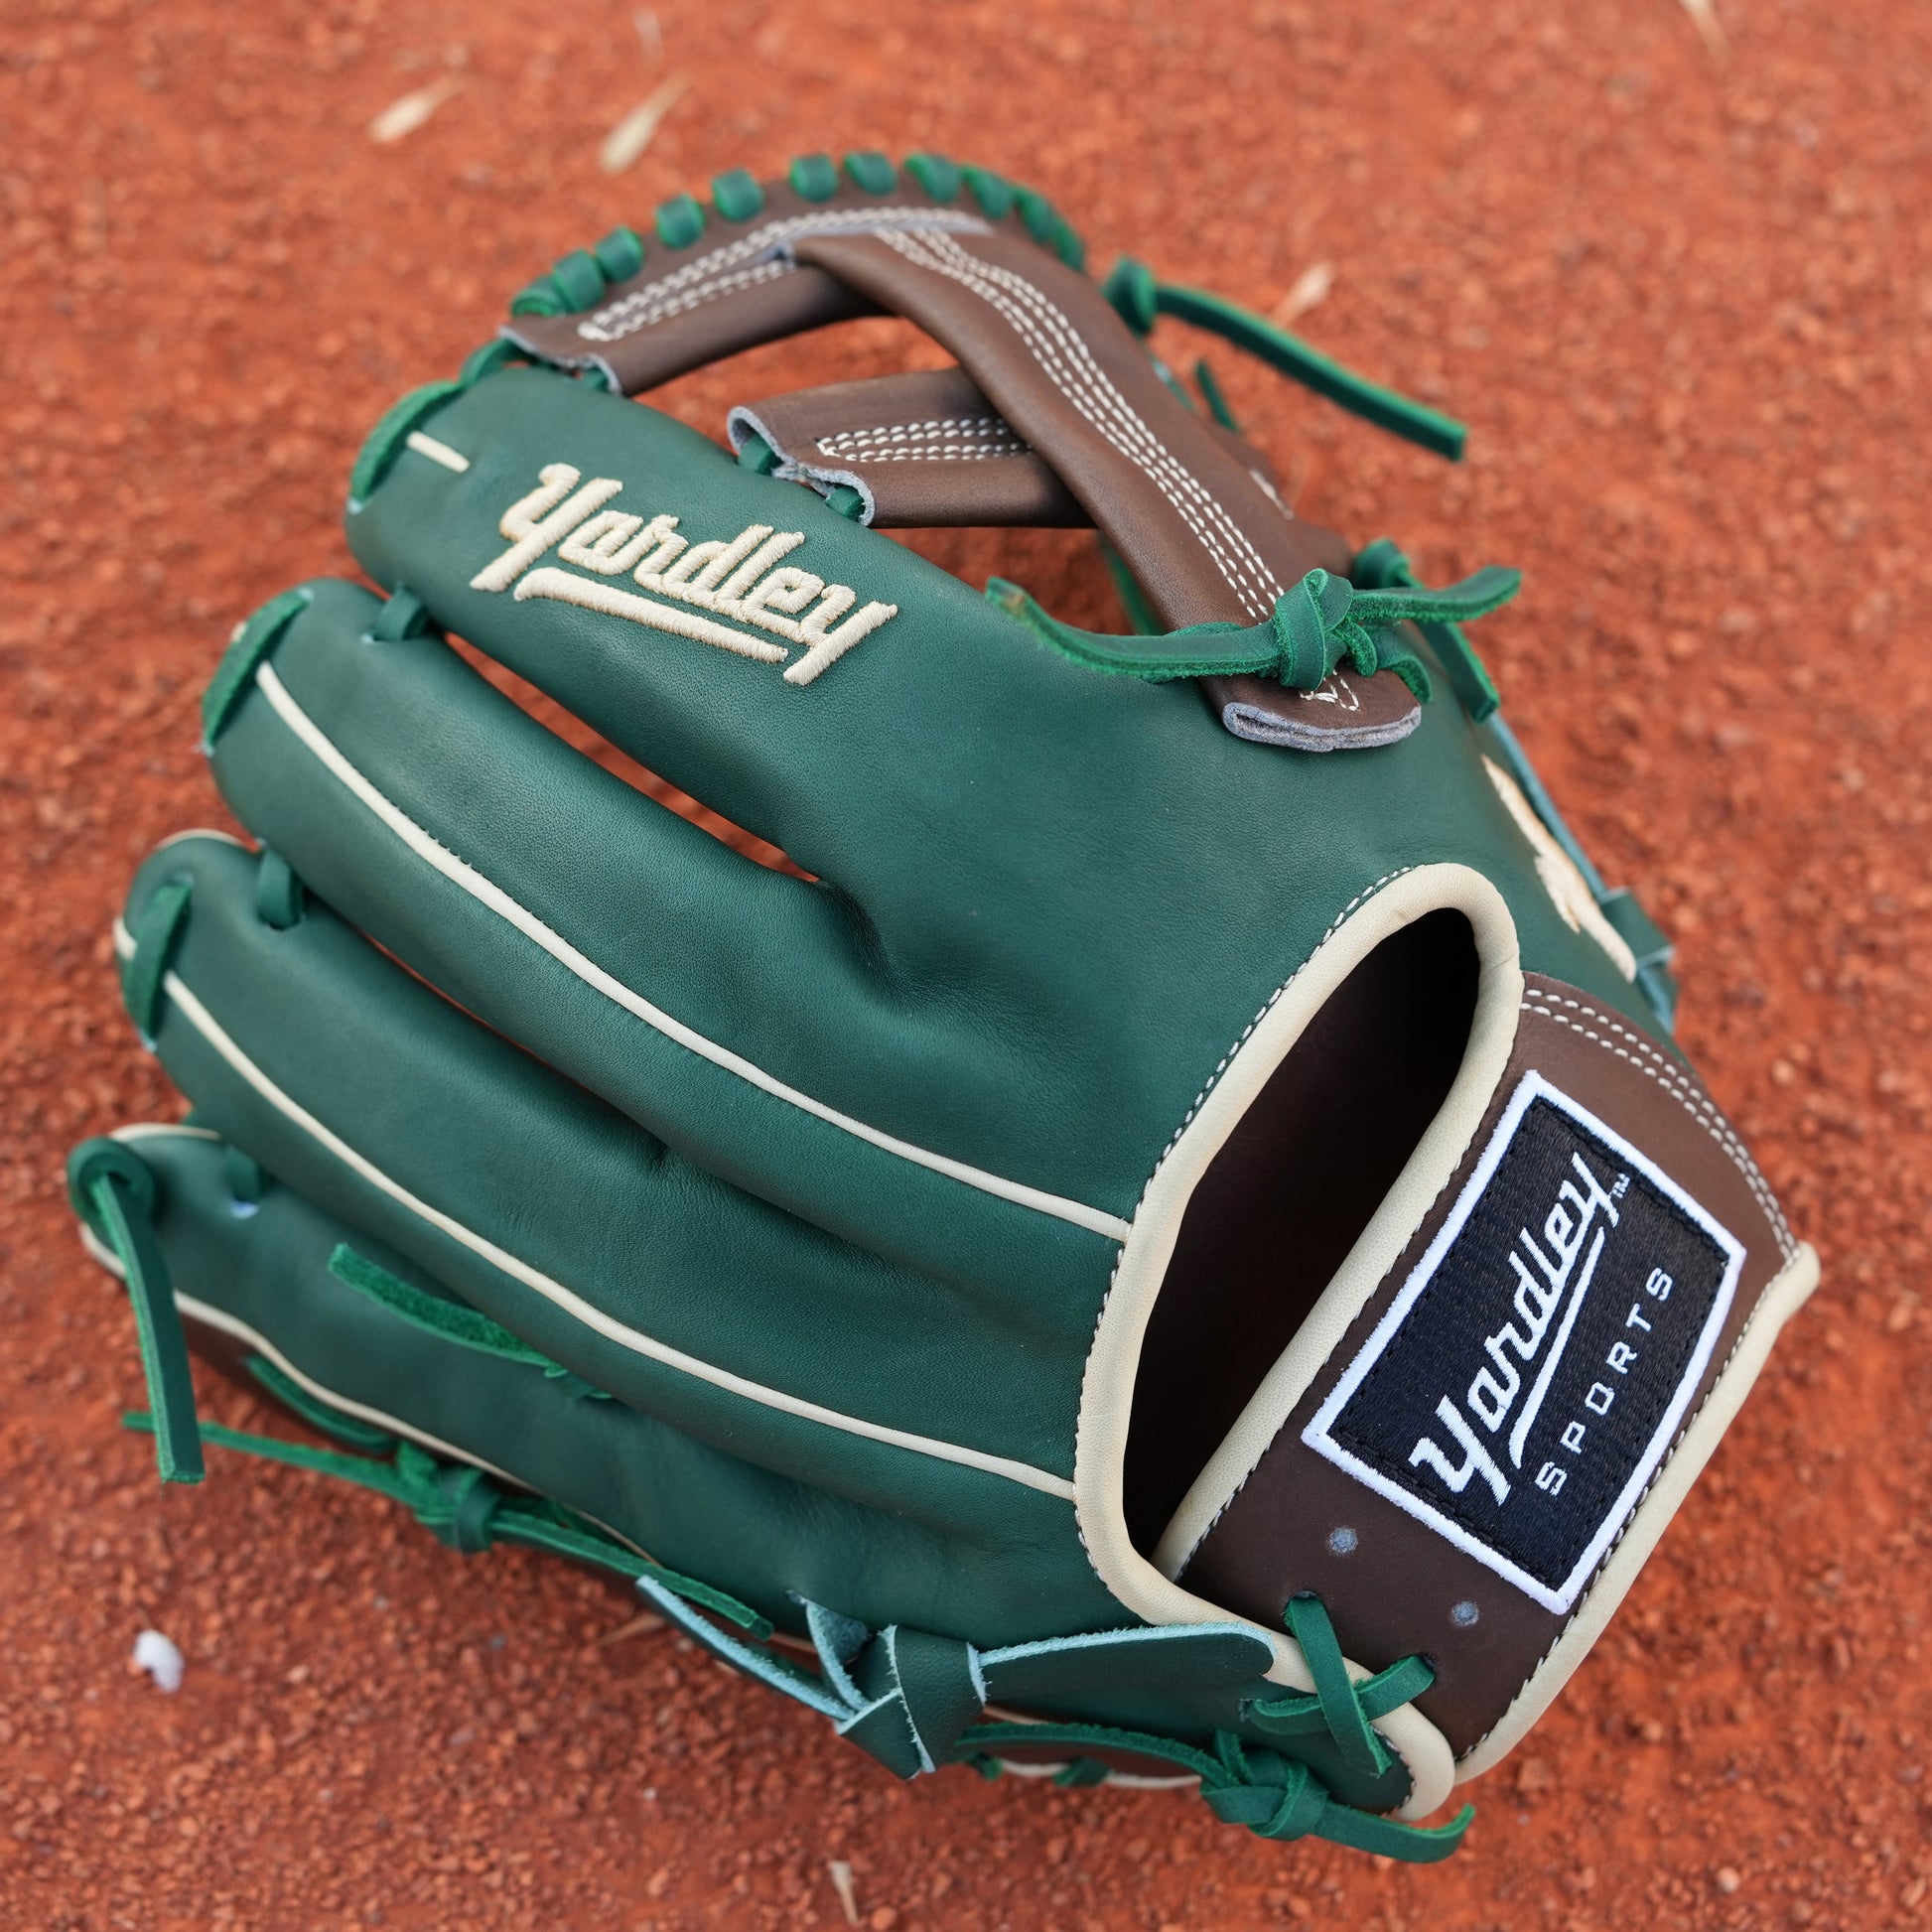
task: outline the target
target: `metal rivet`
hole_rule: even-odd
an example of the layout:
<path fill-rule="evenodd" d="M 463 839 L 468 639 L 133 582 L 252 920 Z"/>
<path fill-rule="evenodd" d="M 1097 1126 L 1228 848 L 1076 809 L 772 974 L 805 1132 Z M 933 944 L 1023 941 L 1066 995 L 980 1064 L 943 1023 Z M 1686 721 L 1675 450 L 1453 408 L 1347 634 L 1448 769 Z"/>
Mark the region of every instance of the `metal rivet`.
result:
<path fill-rule="evenodd" d="M 1337 1556 L 1347 1556 L 1356 1550 L 1359 1539 L 1353 1527 L 1339 1526 L 1329 1532 L 1327 1543 L 1330 1552 Z"/>
<path fill-rule="evenodd" d="M 1473 1601 L 1464 1600 L 1456 1603 L 1452 1606 L 1449 1613 L 1451 1622 L 1460 1628 L 1469 1628 L 1479 1621 L 1479 1608 Z"/>

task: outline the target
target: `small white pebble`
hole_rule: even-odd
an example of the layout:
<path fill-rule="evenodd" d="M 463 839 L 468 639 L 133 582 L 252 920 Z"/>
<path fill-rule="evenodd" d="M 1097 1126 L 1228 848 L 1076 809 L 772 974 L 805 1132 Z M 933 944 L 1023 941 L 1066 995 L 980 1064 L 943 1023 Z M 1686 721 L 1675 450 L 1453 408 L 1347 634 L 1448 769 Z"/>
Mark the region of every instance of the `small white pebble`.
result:
<path fill-rule="evenodd" d="M 1715 1880 L 1718 1888 L 1723 1894 L 1730 1895 L 1738 1891 L 1742 1883 L 1741 1874 L 1732 1866 L 1722 1866 L 1715 1872 Z"/>
<path fill-rule="evenodd" d="M 185 1664 L 182 1652 L 167 1636 L 153 1628 L 139 1632 L 132 1654 L 132 1665 L 149 1673 L 158 1689 L 171 1695 L 179 1690 L 183 1680 Z"/>
<path fill-rule="evenodd" d="M 644 101 L 632 109 L 617 123 L 606 137 L 600 149 L 600 165 L 606 174 L 621 174 L 638 160 L 649 145 L 663 119 L 690 85 L 689 77 L 680 72 L 667 79 Z"/>
<path fill-rule="evenodd" d="M 1270 319 L 1285 328 L 1326 300 L 1334 285 L 1335 273 L 1332 263 L 1318 260 L 1303 271 L 1272 313 Z"/>
<path fill-rule="evenodd" d="M 852 1864 L 848 1862 L 835 1860 L 828 1863 L 828 1871 L 834 1888 L 839 1898 L 847 1924 L 857 1927 L 861 1922 L 858 1909 Z"/>
<path fill-rule="evenodd" d="M 367 127 L 368 138 L 377 145 L 393 144 L 423 126 L 465 83 L 455 75 L 446 75 L 428 84 L 401 96 L 374 117 Z"/>

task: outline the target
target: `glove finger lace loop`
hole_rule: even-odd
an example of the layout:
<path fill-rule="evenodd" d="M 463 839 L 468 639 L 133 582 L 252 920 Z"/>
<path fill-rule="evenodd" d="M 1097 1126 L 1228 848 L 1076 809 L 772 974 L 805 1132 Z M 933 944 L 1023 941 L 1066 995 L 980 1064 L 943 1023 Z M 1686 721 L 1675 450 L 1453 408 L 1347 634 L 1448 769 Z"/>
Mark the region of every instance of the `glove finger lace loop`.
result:
<path fill-rule="evenodd" d="M 126 1284 L 135 1317 L 145 1380 L 152 1406 L 158 1469 L 162 1481 L 192 1483 L 202 1481 L 205 1470 L 187 1344 L 163 1251 L 152 1226 L 160 1190 L 152 1170 L 126 1145 L 106 1138 L 83 1142 L 69 1159 L 69 1185 L 72 1203 L 91 1234 L 113 1255 Z"/>
<path fill-rule="evenodd" d="M 395 1276 L 345 1243 L 337 1243 L 327 1263 L 331 1274 L 410 1324 L 458 1345 L 539 1368 L 547 1378 L 561 1382 L 566 1392 L 574 1397 L 608 1402 L 611 1395 L 530 1345 L 471 1305 L 431 1294 Z"/>
<path fill-rule="evenodd" d="M 1249 1702 L 1242 1714 L 1260 1728 L 1283 1736 L 1325 1730 L 1350 1768 L 1372 1776 L 1384 1771 L 1391 1760 L 1387 1748 L 1372 1728 L 1372 1722 L 1424 1693 L 1435 1681 L 1435 1671 L 1421 1657 L 1409 1657 L 1358 1683 L 1351 1679 L 1325 1606 L 1317 1595 L 1303 1592 L 1290 1599 L 1284 1617 L 1303 1652 L 1315 1687 L 1312 1693 Z"/>
<path fill-rule="evenodd" d="M 1450 460 L 1459 460 L 1467 437 L 1464 425 L 1428 406 L 1368 380 L 1287 331 L 1232 302 L 1200 290 L 1159 281 L 1143 263 L 1123 256 L 1109 276 L 1102 292 L 1137 335 L 1149 335 L 1158 317 L 1164 314 L 1216 336 L 1359 417 Z"/>
<path fill-rule="evenodd" d="M 874 1635 L 861 1623 L 801 1598 L 821 1671 L 817 1677 L 716 1629 L 672 1593 L 642 1578 L 638 1586 L 663 1613 L 723 1659 L 833 1720 L 837 1730 L 903 1777 L 914 1776 L 943 1762 L 967 1762 L 998 1775 L 997 1745 L 1071 1746 L 1074 1754 L 1054 1777 L 1059 1784 L 1098 1784 L 1111 1773 L 1101 1751 L 1166 1762 L 1198 1779 L 1203 1797 L 1218 1817 L 1269 1838 L 1287 1840 L 1314 1835 L 1410 1862 L 1434 1862 L 1453 1852 L 1474 1813 L 1467 1805 L 1449 1826 L 1423 1830 L 1339 1803 L 1310 1766 L 1270 1750 L 1247 1751 L 1232 1731 L 1217 1731 L 1211 1753 L 1177 1739 L 1096 1724 L 1039 1722 L 972 1722 L 1001 1689 L 1002 1671 L 1023 1664 L 1029 1693 L 1049 1696 L 1053 1666 L 1079 1673 L 1097 1646 L 1145 1657 L 1138 1682 L 1158 1687 L 1163 1665 L 1182 1664 L 1182 1653 L 1197 1639 L 1220 1634 L 1213 1626 L 1114 1632 L 984 1652 L 965 1642 L 896 1625 Z M 1355 1689 L 1329 1690 L 1329 1701 L 1344 1700 L 1384 1770 L 1391 1760 L 1366 1724 L 1434 1681 L 1428 1666 L 1414 1658 Z M 1310 1598 L 1312 1611 L 1298 1610 L 1318 1650 L 1324 1629 L 1338 1670 L 1341 1655 L 1318 1599 Z M 1307 1701 L 1322 1723 L 1321 1692 Z"/>

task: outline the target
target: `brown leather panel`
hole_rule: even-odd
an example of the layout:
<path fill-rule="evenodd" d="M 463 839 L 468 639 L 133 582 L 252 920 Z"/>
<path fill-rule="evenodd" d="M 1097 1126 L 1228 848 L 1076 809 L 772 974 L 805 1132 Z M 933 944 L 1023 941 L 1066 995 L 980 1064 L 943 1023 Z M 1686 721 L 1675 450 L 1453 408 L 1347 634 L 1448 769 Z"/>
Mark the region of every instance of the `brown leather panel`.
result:
<path fill-rule="evenodd" d="M 1572 987 L 1531 975 L 1507 1070 L 1464 1159 L 1392 1268 L 1181 1574 L 1188 1589 L 1263 1623 L 1277 1625 L 1290 1594 L 1312 1589 L 1326 1602 L 1347 1655 L 1374 1669 L 1418 1651 L 1435 1661 L 1439 1679 L 1418 1704 L 1461 1755 L 1490 1730 L 1573 1616 L 1552 1613 L 1472 1557 L 1301 1443 L 1301 1435 L 1383 1314 L 1449 1212 L 1523 1073 L 1536 1069 L 1643 1152 L 1746 1246 L 1735 1296 L 1685 1418 L 1686 1427 L 1711 1392 L 1764 1288 L 1787 1260 L 1789 1240 L 1761 1179 L 1692 1072 L 1618 1016 L 1604 1013 Z M 1356 1533 L 1352 1552 L 1336 1554 L 1329 1533 L 1343 1525 Z M 1450 1608 L 1474 1603 L 1477 1621 L 1458 1626 Z"/>
<path fill-rule="evenodd" d="M 913 320 L 953 351 L 1003 417 L 1047 461 L 1132 570 L 1161 622 L 1171 628 L 1217 621 L 1253 623 L 1269 616 L 1278 598 L 1319 560 L 1320 546 L 1219 436 L 1166 386 L 1132 334 L 1092 282 L 1010 233 L 976 235 L 863 235 L 802 238 L 796 250 L 883 306 Z M 1419 706 L 1392 673 L 1381 673 L 1304 703 L 1256 691 L 1251 710 L 1216 708 L 1237 734 L 1308 749 L 1342 749 L 1393 742 L 1420 722 Z"/>
<path fill-rule="evenodd" d="M 1308 539 L 1249 473 L 1161 380 L 1138 342 L 1091 281 L 1015 236 L 991 233 L 967 236 L 820 236 L 800 240 L 797 252 L 886 308 L 909 317 L 954 353 L 1005 420 L 1047 460 L 1135 573 L 1162 622 L 1171 628 L 1213 621 L 1258 621 L 1314 561 Z"/>
<path fill-rule="evenodd" d="M 1092 518 L 1044 461 L 1005 422 L 965 370 L 954 367 L 910 371 L 787 392 L 733 407 L 732 420 L 755 428 L 784 461 L 786 473 L 862 486 L 872 506 L 868 521 L 877 527 L 1092 527 Z M 1202 426 L 1271 490 L 1278 487 L 1278 475 L 1268 458 L 1237 433 L 1205 419 Z M 1350 552 L 1337 536 L 1329 546 L 1339 561 L 1328 566 L 1345 574 Z"/>
<path fill-rule="evenodd" d="M 784 460 L 787 473 L 855 485 L 868 495 L 876 527 L 1010 526 L 1086 527 L 1091 519 L 1053 472 L 1000 416 L 964 369 L 908 371 L 770 396 L 733 410 L 733 422 L 749 421 Z"/>
<path fill-rule="evenodd" d="M 1279 469 L 1265 453 L 1246 439 L 1240 432 L 1215 422 L 1210 418 L 1202 418 L 1199 425 L 1263 485 L 1285 517 L 1294 515 L 1281 497 L 1282 483 Z M 1313 525 L 1303 524 L 1302 528 L 1311 538 L 1319 539 L 1333 534 Z M 1333 540 L 1344 560 L 1352 554 L 1337 536 Z"/>
<path fill-rule="evenodd" d="M 652 322 L 648 327 L 615 342 L 588 341 L 580 332 L 586 316 L 516 316 L 499 332 L 523 348 L 563 367 L 601 366 L 623 393 L 635 395 L 731 354 L 837 322 L 880 312 L 822 272 L 794 272 L 725 295 Z M 648 278 L 638 277 L 614 289 L 614 297 L 641 288 Z"/>
<path fill-rule="evenodd" d="M 704 232 L 689 246 L 671 249 L 647 233 L 645 265 L 639 274 L 614 286 L 588 311 L 555 317 L 513 316 L 500 332 L 511 341 L 561 367 L 602 366 L 624 394 L 636 395 L 695 368 L 758 345 L 879 310 L 830 275 L 798 265 L 789 248 L 800 227 L 926 219 L 977 232 L 1003 227 L 1017 238 L 1025 234 L 1015 213 L 992 222 L 967 199 L 946 207 L 933 203 L 904 175 L 884 197 L 867 194 L 843 176 L 829 201 L 807 202 L 784 181 L 764 183 L 765 206 L 752 218 L 736 222 L 710 210 Z"/>
<path fill-rule="evenodd" d="M 599 367 L 623 394 L 636 394 L 728 354 L 840 320 L 885 311 L 907 316 L 958 355 L 973 382 L 1035 455 L 935 465 L 907 462 L 856 472 L 883 526 L 1095 523 L 1126 560 L 1162 622 L 1172 627 L 1215 620 L 1255 622 L 1322 555 L 1325 535 L 1296 521 L 1281 504 L 1265 464 L 1243 440 L 1194 415 L 1166 386 L 1098 288 L 1028 239 L 1015 214 L 993 222 L 968 206 L 937 207 L 907 179 L 876 199 L 844 179 L 830 201 L 808 204 L 785 183 L 767 184 L 764 208 L 744 223 L 715 216 L 687 248 L 651 247 L 644 268 L 579 315 L 514 317 L 500 333 L 532 353 L 564 367 Z M 1415 728 L 1421 711 L 1400 681 L 1386 672 L 1365 680 L 1339 673 L 1311 695 L 1256 679 L 1209 683 L 1207 701 L 1235 735 L 1311 751 L 1389 744 Z"/>

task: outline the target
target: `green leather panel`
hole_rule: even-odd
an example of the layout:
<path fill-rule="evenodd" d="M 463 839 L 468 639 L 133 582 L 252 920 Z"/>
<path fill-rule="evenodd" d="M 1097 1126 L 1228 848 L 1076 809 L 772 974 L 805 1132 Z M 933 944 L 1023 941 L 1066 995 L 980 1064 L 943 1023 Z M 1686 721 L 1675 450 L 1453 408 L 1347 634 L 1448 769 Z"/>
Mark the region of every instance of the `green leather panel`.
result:
<path fill-rule="evenodd" d="M 785 1444 L 799 1474 L 791 1480 L 621 1403 L 575 1399 L 537 1369 L 469 1350 L 414 1326 L 330 1274 L 326 1261 L 338 1241 L 350 1241 L 392 1273 L 417 1274 L 414 1261 L 284 1186 L 271 1186 L 254 1215 L 236 1216 L 225 1185 L 218 1143 L 155 1135 L 136 1144 L 162 1181 L 158 1230 L 178 1292 L 243 1320 L 312 1381 L 475 1455 L 614 1529 L 658 1561 L 732 1591 L 786 1628 L 803 1627 L 793 1590 L 880 1625 L 896 1616 L 984 1644 L 1024 1642 L 1061 1632 L 1064 1618 L 1104 1628 L 1120 1616 L 1080 1556 L 1069 1504 L 964 1468 L 938 1467 L 907 1483 L 902 1450 L 853 1440 L 841 1454 L 853 1480 L 826 1486 L 804 1444 Z M 249 1479 L 244 1466 L 228 1464 L 225 1479 Z"/>
<path fill-rule="evenodd" d="M 213 759 L 223 795 L 308 887 L 302 917 L 282 928 L 260 916 L 255 857 L 201 838 L 157 853 L 133 886 L 131 925 L 169 878 L 194 881 L 172 968 L 267 1079 L 395 1183 L 622 1324 L 750 1382 L 850 1417 L 1069 1477 L 1084 1361 L 1118 1250 L 1109 1235 L 999 1194 L 1001 1180 L 1128 1220 L 1161 1157 L 1239 1036 L 1345 911 L 1409 866 L 1455 860 L 1496 882 L 1517 923 L 1523 960 L 1646 1026 L 1643 1004 L 1591 940 L 1562 922 L 1479 760 L 1490 740 L 1445 699 L 1396 747 L 1312 758 L 1232 739 L 1190 686 L 1104 677 L 1057 656 L 973 589 L 645 407 L 534 369 L 507 369 L 450 398 L 425 425 L 467 470 L 403 447 L 348 525 L 361 564 L 671 781 L 788 852 L 819 884 L 760 870 L 582 758 L 495 691 L 432 630 L 373 642 L 380 604 L 356 586 L 319 581 L 224 704 Z M 318 1382 L 481 1455 L 795 1629 L 794 1590 L 875 1626 L 897 1622 L 991 1646 L 1119 1625 L 1059 1496 L 789 1413 L 627 1348 L 387 1192 L 247 1080 L 176 999 L 156 1003 L 156 1047 L 200 1115 L 274 1177 L 254 1214 L 234 1212 L 213 1143 L 144 1143 L 165 1177 L 161 1235 L 182 1290 L 231 1310 Z M 614 509 L 674 516 L 694 543 L 764 524 L 805 537 L 785 561 L 897 612 L 807 685 L 767 663 L 582 605 L 472 586 L 508 545 L 498 521 L 552 464 L 622 482 Z M 414 1326 L 327 1271 L 341 1240 L 406 1280 L 459 1297 L 617 1400 L 574 1400 L 566 1383 Z M 996 1179 L 990 1189 L 884 1149 L 682 1043 L 595 983 L 598 973 L 818 1105 Z M 1096 1693 L 1085 1715 L 1181 1736 L 1241 1724 L 1234 1690 Z M 1294 1743 L 1347 1801 L 1385 1805 L 1401 1794 L 1400 1767 L 1365 1783 L 1315 1737 Z M 622 590 L 552 551 L 533 565 Z M 382 817 L 391 806 L 435 845 L 426 853 Z M 591 963 L 572 971 L 519 918 Z"/>
<path fill-rule="evenodd" d="M 802 1596 L 880 1628 L 894 1621 L 990 1648 L 1121 1625 L 1120 1609 L 1094 1580 L 1072 1528 L 1071 1505 L 969 1470 L 933 1465 L 908 1482 L 901 1451 L 857 1441 L 848 1447 L 848 1485 L 826 1485 L 806 1453 L 794 1481 L 620 1403 L 575 1399 L 537 1369 L 467 1349 L 413 1325 L 341 1282 L 326 1265 L 337 1242 L 349 1239 L 379 1265 L 408 1278 L 413 1261 L 285 1186 L 270 1185 L 253 1213 L 237 1213 L 224 1176 L 222 1146 L 200 1138 L 150 1135 L 135 1145 L 160 1181 L 156 1229 L 178 1291 L 247 1325 L 309 1381 L 484 1461 L 607 1526 L 659 1562 L 728 1590 L 792 1632 L 803 1630 Z M 1050 1714 L 1185 1737 L 1227 1728 L 1311 1763 L 1341 1800 L 1379 1810 L 1402 1801 L 1408 1778 L 1399 1764 L 1375 1780 L 1350 1774 L 1326 1737 L 1274 1738 L 1241 1719 L 1243 1701 L 1271 1694 L 1265 1680 L 1148 1691 L 1115 1680 L 1085 1693 L 1059 1692 Z"/>
<path fill-rule="evenodd" d="M 915 1273 L 800 1222 L 694 1166 L 400 970 L 314 898 L 297 926 L 277 930 L 254 913 L 255 858 L 217 839 L 189 839 L 154 854 L 135 881 L 132 913 L 170 877 L 194 879 L 193 908 L 175 945 L 174 971 L 251 1062 L 354 1152 L 423 1202 L 539 1270 L 621 1323 L 721 1369 L 871 1423 L 936 1438 L 1070 1477 L 1078 1386 L 1091 1316 L 1082 1299 L 1002 1292 L 961 1267 L 953 1280 Z M 156 1040 L 164 1065 L 204 1119 L 283 1181 L 381 1241 L 591 1383 L 751 1457 L 840 1489 L 857 1437 L 745 1400 L 601 1334 L 357 1173 L 239 1073 L 174 1000 L 163 1000 Z M 882 1500 L 915 1477 L 899 1466 Z"/>
<path fill-rule="evenodd" d="M 450 626 L 551 693 L 648 766 L 779 846 L 845 896 L 877 992 L 863 1001 L 792 978 L 769 987 L 783 1037 L 759 1026 L 745 1042 L 788 1082 L 897 1137 L 1124 1216 L 1130 1214 L 1154 1163 L 1228 1047 L 1348 902 L 1403 865 L 1459 858 L 1505 884 L 1528 965 L 1578 984 L 1643 1022 L 1631 992 L 1591 942 L 1565 927 L 1525 861 L 1524 843 L 1478 767 L 1479 736 L 1451 703 L 1434 703 L 1411 739 L 1384 751 L 1318 758 L 1271 752 L 1231 739 L 1191 689 L 1106 677 L 1062 661 L 969 588 L 881 535 L 841 520 L 806 490 L 742 470 L 712 444 L 645 407 L 535 370 L 487 377 L 433 417 L 434 434 L 470 461 L 462 476 L 406 451 L 348 528 L 357 555 L 381 583 L 407 582 Z M 507 548 L 497 520 L 552 462 L 624 483 L 616 507 L 676 513 L 691 538 L 732 537 L 753 521 L 806 533 L 790 560 L 899 612 L 809 686 L 785 684 L 777 667 L 574 605 L 472 590 L 470 580 Z M 638 910 L 616 897 L 572 909 L 572 927 L 600 946 Z M 502 962 L 505 1006 L 545 997 L 513 949 Z M 717 996 L 671 975 L 645 989 L 673 1012 Z M 413 896 L 377 935 L 408 957 L 418 934 Z M 931 1044 L 908 1057 L 879 1014 L 912 1013 Z M 525 772 L 499 760 L 503 813 L 521 811 Z M 459 823 L 470 795 L 444 803 L 417 790 L 412 801 L 442 823 Z M 809 1149 L 811 1192 L 840 1184 Z M 450 762 L 426 757 L 422 787 Z M 622 878 L 617 835 L 605 872 Z"/>
<path fill-rule="evenodd" d="M 274 657 L 275 672 L 307 716 L 405 813 L 615 977 L 686 1025 L 783 1078 L 852 1065 L 822 1098 L 870 1115 L 867 1069 L 904 1064 L 929 1094 L 955 1094 L 946 1122 L 901 1122 L 931 1133 L 970 1106 L 981 1129 L 973 1137 L 997 1160 L 996 1120 L 1030 1104 L 1018 1068 L 986 1054 L 966 1027 L 926 1028 L 921 1009 L 875 969 L 850 907 L 829 892 L 754 863 L 591 762 L 489 687 L 444 642 L 428 637 L 375 645 L 361 641 L 377 603 L 355 587 L 325 582 Z M 320 761 L 257 691 L 215 745 L 216 775 L 232 807 L 316 892 L 462 1005 L 629 1114 L 693 1163 L 798 1215 L 923 1270 L 999 1285 L 1023 1327 L 1034 1320 L 1044 1280 L 1103 1284 L 1115 1253 L 1111 1241 L 910 1164 L 748 1085 L 615 1003 L 410 850 Z M 937 1151 L 954 1153 L 959 1137 L 938 1134 Z"/>

